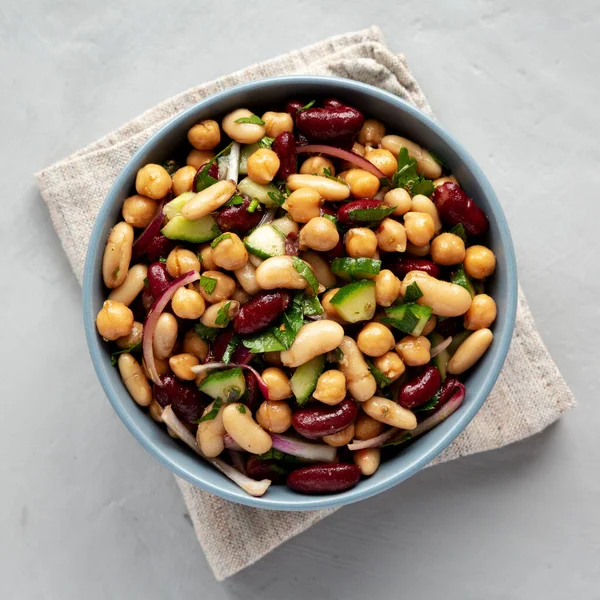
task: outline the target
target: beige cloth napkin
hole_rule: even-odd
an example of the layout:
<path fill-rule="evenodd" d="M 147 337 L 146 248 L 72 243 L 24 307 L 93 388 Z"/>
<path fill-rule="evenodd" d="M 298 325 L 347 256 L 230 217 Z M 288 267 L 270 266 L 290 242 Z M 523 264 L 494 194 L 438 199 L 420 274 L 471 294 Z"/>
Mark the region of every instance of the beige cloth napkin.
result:
<path fill-rule="evenodd" d="M 394 93 L 431 115 L 431 108 L 402 56 L 394 54 L 388 49 L 378 28 L 374 27 L 367 30 L 335 37 L 298 51 L 247 68 L 241 71 L 189 90 L 156 106 L 107 136 L 37 174 L 37 180 L 53 222 L 76 276 L 81 283 L 86 249 L 95 217 L 110 186 L 131 156 L 156 130 L 182 110 L 210 95 L 245 81 L 285 74 L 315 74 L 340 76 L 365 82 Z M 500 447 L 540 432 L 574 405 L 574 399 L 538 334 L 524 296 L 520 294 L 515 335 L 503 371 L 487 401 L 472 422 L 453 444 L 430 464 L 436 464 L 470 454 Z M 222 580 L 253 563 L 282 543 L 313 525 L 337 509 L 308 512 L 274 512 L 237 505 L 204 492 L 177 478 L 198 538 L 217 579 Z"/>

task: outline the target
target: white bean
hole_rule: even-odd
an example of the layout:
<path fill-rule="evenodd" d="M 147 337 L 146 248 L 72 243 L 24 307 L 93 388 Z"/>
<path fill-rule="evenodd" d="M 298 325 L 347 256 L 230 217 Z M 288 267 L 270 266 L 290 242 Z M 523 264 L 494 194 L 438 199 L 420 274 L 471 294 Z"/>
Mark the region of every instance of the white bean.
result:
<path fill-rule="evenodd" d="M 285 366 L 292 367 L 297 367 L 307 362 L 317 356 L 328 352 L 338 347 L 344 338 L 344 329 L 337 323 L 330 320 L 320 320 L 303 325 L 298 332 L 289 350 L 282 351 L 280 355 L 280 359 Z"/>

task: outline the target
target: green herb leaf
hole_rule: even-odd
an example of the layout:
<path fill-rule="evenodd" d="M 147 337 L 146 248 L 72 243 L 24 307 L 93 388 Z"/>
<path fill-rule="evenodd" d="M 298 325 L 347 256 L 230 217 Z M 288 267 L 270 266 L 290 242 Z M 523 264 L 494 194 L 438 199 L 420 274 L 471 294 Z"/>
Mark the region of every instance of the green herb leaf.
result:
<path fill-rule="evenodd" d="M 164 264 L 166 264 L 167 260 L 166 258 L 162 257 L 159 258 L 159 262 L 160 262 Z"/>
<path fill-rule="evenodd" d="M 307 317 L 317 316 L 323 314 L 324 310 L 317 296 L 308 296 L 304 294 L 300 294 L 301 299 L 302 303 L 302 308 L 304 316 Z"/>
<path fill-rule="evenodd" d="M 452 228 L 447 232 L 456 235 L 462 239 L 465 244 L 467 241 L 467 233 L 463 224 L 459 223 Z"/>
<path fill-rule="evenodd" d="M 259 202 L 257 198 L 253 199 L 247 209 L 247 212 L 250 213 L 254 213 L 258 207 L 259 206 Z"/>
<path fill-rule="evenodd" d="M 430 401 L 420 406 L 411 409 L 415 412 L 421 412 L 430 410 L 434 409 L 437 405 L 441 396 L 441 388 L 433 397 Z"/>
<path fill-rule="evenodd" d="M 316 100 L 312 100 L 302 107 L 297 110 L 296 113 L 297 114 L 300 112 L 307 110 L 313 106 L 316 102 Z"/>
<path fill-rule="evenodd" d="M 225 205 L 226 207 L 231 206 L 238 206 L 243 204 L 244 200 L 241 196 L 237 195 L 234 195 Z"/>
<path fill-rule="evenodd" d="M 163 167 L 168 173 L 171 177 L 180 167 L 180 166 L 177 162 L 177 161 L 171 159 L 166 161 L 162 164 Z"/>
<path fill-rule="evenodd" d="M 213 293 L 216 287 L 217 283 L 217 279 L 201 275 L 200 280 L 200 285 L 206 292 L 209 295 Z"/>
<path fill-rule="evenodd" d="M 148 288 L 149 286 L 148 278 L 146 276 L 143 281 L 144 285 L 144 287 Z"/>
<path fill-rule="evenodd" d="M 424 295 L 417 283 L 413 281 L 407 288 L 404 297 L 404 303 L 411 303 L 415 302 Z"/>
<path fill-rule="evenodd" d="M 240 342 L 240 338 L 235 334 L 234 334 L 229 341 L 227 345 L 223 354 L 222 360 L 225 364 L 229 364 L 231 360 L 233 354 Z"/>
<path fill-rule="evenodd" d="M 293 265 L 296 270 L 307 282 L 312 290 L 316 295 L 319 285 L 317 280 L 312 271 L 307 263 L 294 255 L 293 260 Z"/>
<path fill-rule="evenodd" d="M 404 432 L 397 438 L 393 438 L 389 441 L 383 444 L 381 447 L 390 447 L 394 446 L 399 445 L 408 441 L 414 436 L 409 432 Z"/>
<path fill-rule="evenodd" d="M 267 137 L 266 136 L 259 140 L 258 143 L 259 148 L 270 148 L 275 140 L 275 138 Z"/>
<path fill-rule="evenodd" d="M 286 200 L 287 196 L 283 194 L 280 190 L 275 191 L 277 192 L 271 191 L 267 193 L 268 197 L 278 206 L 282 206 Z"/>
<path fill-rule="evenodd" d="M 252 117 L 247 117 L 241 118 L 236 120 L 235 123 L 242 124 L 248 124 L 265 125 L 265 122 L 257 116 L 255 115 L 250 116 Z"/>
<path fill-rule="evenodd" d="M 406 304 L 397 305 L 390 307 L 385 310 L 386 318 L 381 319 L 382 323 L 390 325 L 401 331 L 415 336 L 419 336 L 425 326 L 433 311 L 431 307 L 414 303 L 404 303 Z"/>
<path fill-rule="evenodd" d="M 236 408 L 237 408 L 238 412 L 242 413 L 240 414 L 245 414 L 246 412 L 246 408 L 243 404 L 239 404 Z"/>
<path fill-rule="evenodd" d="M 201 323 L 197 323 L 194 328 L 196 333 L 203 339 L 206 341 L 214 341 L 219 332 L 219 329 L 206 326 Z"/>
<path fill-rule="evenodd" d="M 323 169 L 323 173 L 326 178 L 342 183 L 347 186 L 347 182 L 346 182 L 342 179 L 333 175 L 330 169 L 326 167 L 326 168 Z M 314 175 L 319 175 L 315 173 L 314 173 Z"/>
<path fill-rule="evenodd" d="M 395 207 L 386 205 L 382 203 L 379 207 L 353 210 L 349 211 L 348 216 L 350 220 L 373 222 L 378 222 L 385 218 L 395 211 Z"/>
<path fill-rule="evenodd" d="M 221 242 L 232 237 L 230 233 L 225 233 L 223 234 L 222 234 L 214 240 L 211 244 L 211 248 L 213 249 Z"/>
<path fill-rule="evenodd" d="M 208 162 L 204 165 L 202 169 L 198 174 L 196 178 L 196 184 L 195 191 L 199 192 L 207 188 L 216 183 L 218 180 L 209 175 L 209 171 L 212 164 L 221 156 L 230 151 L 233 143 L 232 141 L 231 143 L 218 153 Z"/>
<path fill-rule="evenodd" d="M 334 352 L 337 362 L 341 362 L 343 360 L 344 356 L 344 354 L 342 350 L 339 347 L 335 349 Z"/>
<path fill-rule="evenodd" d="M 232 302 L 228 302 L 218 310 L 217 316 L 215 320 L 216 325 L 224 327 L 228 324 L 231 319 L 229 316 L 229 311 L 231 303 Z"/>
<path fill-rule="evenodd" d="M 386 376 L 378 369 L 374 365 L 370 360 L 367 360 L 368 367 L 376 381 L 379 388 L 383 390 L 385 388 L 393 381 Z"/>
<path fill-rule="evenodd" d="M 126 353 L 137 353 L 142 351 L 142 343 L 141 341 L 129 348 L 117 351 L 111 354 L 111 365 L 116 367 L 119 355 Z"/>
<path fill-rule="evenodd" d="M 260 455 L 255 456 L 259 460 L 273 460 L 292 465 L 299 464 L 306 462 L 301 459 L 297 457 L 283 452 L 272 448 L 272 449 Z"/>
<path fill-rule="evenodd" d="M 210 411 L 195 422 L 195 424 L 199 424 L 203 422 L 213 420 L 216 418 L 223 403 L 221 398 L 217 398 L 214 402 Z"/>
<path fill-rule="evenodd" d="M 273 334 L 284 346 L 286 350 L 290 348 L 299 330 L 304 323 L 303 314 L 303 306 L 302 295 L 297 295 L 294 299 L 291 306 L 286 310 L 282 317 L 281 325 L 273 327 Z"/>
<path fill-rule="evenodd" d="M 428 152 L 435 162 L 436 162 L 443 167 L 449 170 L 449 166 L 447 162 L 441 158 L 431 150 L 428 150 Z"/>
<path fill-rule="evenodd" d="M 412 196 L 419 195 L 423 195 L 428 197 L 432 195 L 435 189 L 435 187 L 432 180 L 427 179 L 421 174 L 418 179 L 413 182 L 411 186 L 410 192 Z"/>
<path fill-rule="evenodd" d="M 409 157 L 408 148 L 401 147 L 398 157 L 398 167 L 392 178 L 392 188 L 405 187 L 413 196 L 419 194 L 430 196 L 434 190 L 433 182 L 418 174 L 417 169 L 417 159 Z"/>
<path fill-rule="evenodd" d="M 261 332 L 245 337 L 242 341 L 243 345 L 247 348 L 254 354 L 259 354 L 269 352 L 273 352 L 282 351 L 286 349 L 285 347 L 273 333 L 273 327 Z"/>
<path fill-rule="evenodd" d="M 325 213 L 324 212 L 323 217 L 333 222 L 336 226 L 336 228 L 338 224 L 338 220 L 336 216 L 328 214 L 329 213 Z"/>

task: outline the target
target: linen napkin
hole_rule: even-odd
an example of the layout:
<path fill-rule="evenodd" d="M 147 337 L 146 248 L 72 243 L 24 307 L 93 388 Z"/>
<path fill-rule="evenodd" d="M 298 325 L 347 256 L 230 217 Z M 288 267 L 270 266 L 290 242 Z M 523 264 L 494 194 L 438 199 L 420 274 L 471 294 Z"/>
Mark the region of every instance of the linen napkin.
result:
<path fill-rule="evenodd" d="M 394 54 L 387 48 L 379 28 L 373 27 L 363 31 L 341 35 L 247 68 L 209 83 L 202 84 L 163 102 L 117 130 L 37 174 L 37 181 L 53 222 L 75 274 L 81 284 L 86 250 L 95 216 L 113 181 L 135 151 L 166 122 L 183 110 L 206 97 L 229 87 L 255 79 L 286 74 L 313 74 L 339 76 L 364 82 L 396 94 L 431 116 L 432 111 L 423 93 L 408 68 L 403 55 Z M 439 456 L 429 464 L 436 464 L 470 454 L 500 447 L 540 432 L 574 405 L 574 398 L 538 334 L 524 296 L 520 292 L 514 337 L 501 375 L 483 407 L 465 431 Z M 222 580 L 255 562 L 277 546 L 313 525 L 337 509 L 303 512 L 274 512 L 237 505 L 202 491 L 176 477 L 199 540 L 217 580 Z"/>

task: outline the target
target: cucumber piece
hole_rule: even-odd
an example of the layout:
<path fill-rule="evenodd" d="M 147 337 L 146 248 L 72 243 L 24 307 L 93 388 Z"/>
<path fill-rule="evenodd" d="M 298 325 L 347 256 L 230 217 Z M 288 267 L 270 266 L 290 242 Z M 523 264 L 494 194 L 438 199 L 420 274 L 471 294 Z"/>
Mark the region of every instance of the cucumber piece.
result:
<path fill-rule="evenodd" d="M 181 194 L 172 200 L 163 207 L 163 211 L 169 219 L 173 219 L 176 215 L 180 214 L 183 207 L 191 198 L 195 195 L 194 192 L 189 191 Z"/>
<path fill-rule="evenodd" d="M 241 368 L 234 368 L 226 370 L 211 373 L 199 384 L 199 390 L 216 400 L 218 398 L 225 402 L 234 402 L 239 400 L 244 394 L 246 390 L 246 384 Z"/>
<path fill-rule="evenodd" d="M 278 188 L 272 184 L 258 184 L 247 177 L 238 182 L 238 188 L 239 192 L 247 195 L 253 199 L 255 198 L 266 207 L 274 207 L 279 206 L 267 195 L 270 193 L 280 194 Z"/>
<path fill-rule="evenodd" d="M 281 256 L 285 254 L 285 236 L 269 224 L 260 227 L 254 230 L 250 235 L 245 238 L 244 242 L 248 252 L 260 258 L 265 259 L 275 256 Z"/>
<path fill-rule="evenodd" d="M 240 152 L 239 173 L 241 175 L 248 175 L 247 167 L 247 163 L 249 156 L 259 149 L 258 143 L 252 143 L 254 144 L 243 145 Z"/>
<path fill-rule="evenodd" d="M 463 330 L 463 331 L 453 336 L 452 341 L 446 350 L 448 351 L 450 357 L 452 357 L 456 351 L 459 346 L 471 335 L 472 331 L 467 330 Z"/>
<path fill-rule="evenodd" d="M 273 227 L 279 232 L 285 236 L 286 236 L 290 233 L 298 234 L 299 229 L 298 224 L 294 221 L 287 214 L 280 218 L 274 220 L 269 224 Z"/>
<path fill-rule="evenodd" d="M 434 309 L 430 307 L 413 303 L 408 303 L 390 307 L 385 311 L 387 318 L 380 319 L 382 323 L 388 324 L 403 332 L 416 336 L 420 336 L 424 328 Z"/>
<path fill-rule="evenodd" d="M 301 405 L 305 404 L 315 390 L 319 376 L 322 374 L 325 366 L 325 355 L 319 355 L 296 369 L 290 380 L 290 385 L 298 404 Z"/>
<path fill-rule="evenodd" d="M 442 384 L 445 380 L 447 375 L 447 366 L 450 359 L 450 354 L 447 348 L 431 359 L 432 364 L 437 368 L 441 376 Z M 438 332 L 432 332 L 428 337 L 432 348 L 433 348 L 443 342 L 445 338 L 443 338 Z"/>
<path fill-rule="evenodd" d="M 173 240 L 180 240 L 195 243 L 201 243 L 213 240 L 221 234 L 221 233 L 214 219 L 211 215 L 207 215 L 196 220 L 188 220 L 180 215 L 175 215 L 161 231 L 164 236 Z"/>
<path fill-rule="evenodd" d="M 472 282 L 465 272 L 462 263 L 452 274 L 451 278 L 451 282 L 464 288 L 474 297 L 476 293 Z"/>
<path fill-rule="evenodd" d="M 350 323 L 355 323 L 360 321 L 371 320 L 375 313 L 376 305 L 375 282 L 363 279 L 344 286 L 331 298 L 330 302 L 335 308 L 338 314 L 346 321 Z"/>
<path fill-rule="evenodd" d="M 336 258 L 331 263 L 331 271 L 336 275 L 345 280 L 366 279 L 376 276 L 380 272 L 381 266 L 381 261 L 367 258 Z"/>

